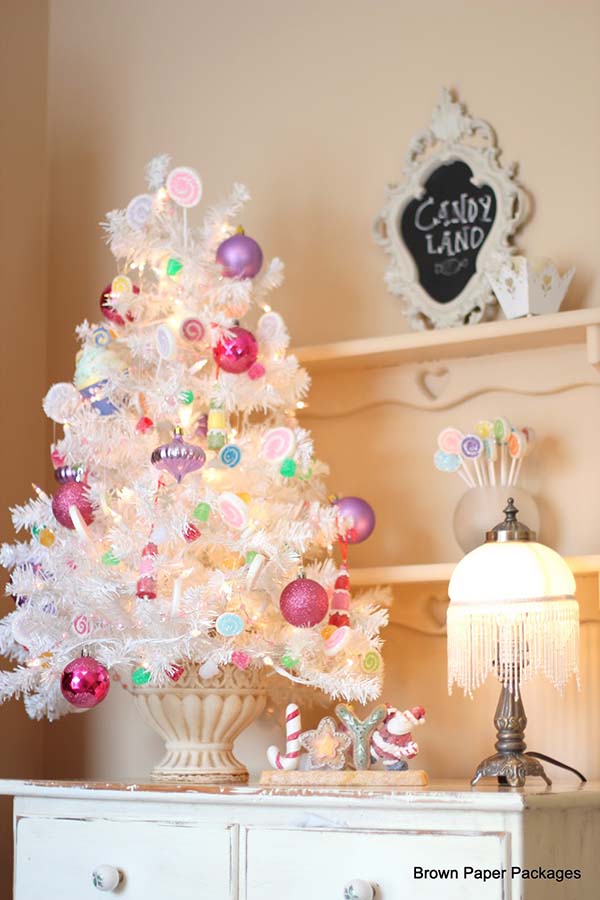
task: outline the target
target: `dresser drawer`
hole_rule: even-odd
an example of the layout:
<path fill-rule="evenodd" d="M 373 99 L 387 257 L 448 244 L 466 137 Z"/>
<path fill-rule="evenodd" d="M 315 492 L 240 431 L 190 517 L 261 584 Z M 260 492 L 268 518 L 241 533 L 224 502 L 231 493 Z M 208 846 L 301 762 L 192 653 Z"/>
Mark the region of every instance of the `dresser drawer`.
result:
<path fill-rule="evenodd" d="M 16 823 L 15 900 L 97 900 L 104 895 L 132 900 L 233 900 L 234 895 L 231 838 L 231 829 L 224 826 L 212 828 L 195 824 L 153 821 L 29 817 L 22 817 Z M 117 868 L 124 877 L 115 893 L 102 893 L 93 883 L 93 873 L 102 865 Z"/>
<path fill-rule="evenodd" d="M 246 882 L 241 896 L 245 900 L 344 900 L 344 886 L 357 878 L 377 886 L 375 900 L 503 900 L 510 895 L 505 876 L 487 880 L 463 877 L 463 865 L 478 869 L 501 870 L 510 866 L 507 835 L 494 833 L 484 834 L 380 831 L 260 829 L 246 831 Z M 459 877 L 414 878 L 414 867 L 455 871 Z"/>

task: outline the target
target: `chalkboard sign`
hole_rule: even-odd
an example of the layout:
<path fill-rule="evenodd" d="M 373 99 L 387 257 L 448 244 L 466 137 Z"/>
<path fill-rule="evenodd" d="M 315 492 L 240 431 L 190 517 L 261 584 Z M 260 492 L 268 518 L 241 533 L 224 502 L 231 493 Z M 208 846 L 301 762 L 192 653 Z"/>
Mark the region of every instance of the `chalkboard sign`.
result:
<path fill-rule="evenodd" d="M 417 328 L 456 325 L 480 321 L 494 299 L 483 273 L 497 265 L 494 261 L 499 253 L 506 253 L 513 234 L 527 215 L 526 195 L 514 179 L 514 171 L 504 169 L 499 162 L 494 133 L 485 121 L 470 118 L 445 90 L 428 128 L 414 138 L 408 153 L 404 183 L 388 187 L 388 202 L 375 222 L 375 238 L 392 258 L 385 282 L 392 292 L 403 297 L 412 325 Z"/>
<path fill-rule="evenodd" d="M 400 219 L 401 234 L 417 265 L 419 282 L 433 300 L 445 304 L 459 296 L 476 272 L 477 257 L 492 227 L 496 213 L 496 200 L 494 192 L 488 185 L 477 186 L 472 182 L 473 174 L 469 166 L 461 160 L 439 166 L 426 181 L 424 197 L 411 201 L 405 208 Z"/>

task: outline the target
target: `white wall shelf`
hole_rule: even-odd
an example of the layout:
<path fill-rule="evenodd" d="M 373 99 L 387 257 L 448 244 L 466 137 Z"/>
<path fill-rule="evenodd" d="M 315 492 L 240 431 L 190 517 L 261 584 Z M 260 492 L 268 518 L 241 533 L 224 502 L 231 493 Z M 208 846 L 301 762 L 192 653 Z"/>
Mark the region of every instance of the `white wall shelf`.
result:
<path fill-rule="evenodd" d="M 475 357 L 490 354 L 560 346 L 572 344 L 586 344 L 588 360 L 592 366 L 600 366 L 600 306 L 523 319 L 497 321 L 470 326 L 357 339 L 327 344 L 301 347 L 294 350 L 300 362 L 312 373 L 386 367 L 416 362 L 457 358 Z"/>
<path fill-rule="evenodd" d="M 449 581 L 456 563 L 438 563 L 434 564 L 408 565 L 381 567 L 355 568 L 350 569 L 351 582 L 355 586 L 363 586 L 432 583 L 445 583 Z M 600 554 L 566 557 L 566 560 L 575 576 L 594 575 L 600 578 Z"/>

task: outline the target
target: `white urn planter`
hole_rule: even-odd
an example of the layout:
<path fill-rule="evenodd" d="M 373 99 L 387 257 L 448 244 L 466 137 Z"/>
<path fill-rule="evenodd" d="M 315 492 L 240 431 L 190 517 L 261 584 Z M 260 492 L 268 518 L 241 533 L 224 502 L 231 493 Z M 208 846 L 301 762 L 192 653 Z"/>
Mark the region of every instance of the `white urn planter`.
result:
<path fill-rule="evenodd" d="M 165 740 L 166 755 L 152 770 L 152 780 L 182 783 L 189 782 L 244 783 L 248 781 L 248 770 L 233 754 L 233 742 L 263 711 L 266 701 L 265 677 L 262 670 L 252 669 L 243 671 L 230 665 L 225 667 L 213 678 L 201 680 L 196 665 L 188 665 L 178 681 L 163 687 L 148 685 L 132 687 L 138 710 L 145 722 Z"/>

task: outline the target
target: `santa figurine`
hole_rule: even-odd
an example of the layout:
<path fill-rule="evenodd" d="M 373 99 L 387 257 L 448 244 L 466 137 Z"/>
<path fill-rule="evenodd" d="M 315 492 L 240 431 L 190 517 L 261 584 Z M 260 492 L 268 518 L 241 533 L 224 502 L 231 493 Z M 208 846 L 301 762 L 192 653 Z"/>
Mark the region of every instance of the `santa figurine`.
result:
<path fill-rule="evenodd" d="M 408 768 L 407 760 L 414 758 L 419 752 L 418 744 L 413 739 L 411 731 L 416 726 L 425 724 L 425 710 L 421 705 L 402 711 L 386 703 L 387 709 L 386 717 L 372 735 L 370 747 L 371 762 L 381 762 L 387 770 L 404 770 Z"/>

